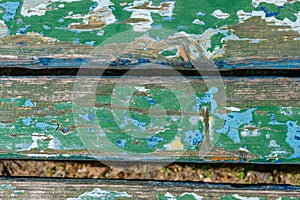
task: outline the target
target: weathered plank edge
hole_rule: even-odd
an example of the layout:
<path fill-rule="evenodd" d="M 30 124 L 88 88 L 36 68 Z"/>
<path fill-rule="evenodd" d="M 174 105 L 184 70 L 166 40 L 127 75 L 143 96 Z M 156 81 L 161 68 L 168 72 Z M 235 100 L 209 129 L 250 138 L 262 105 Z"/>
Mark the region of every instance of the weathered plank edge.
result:
<path fill-rule="evenodd" d="M 128 193 L 134 199 L 157 199 L 158 194 L 163 195 L 169 193 L 180 195 L 184 193 L 195 193 L 202 196 L 207 197 L 210 199 L 219 199 L 223 196 L 237 194 L 245 196 L 266 197 L 271 197 L 275 198 L 282 197 L 300 197 L 300 186 L 282 185 L 248 185 L 226 184 L 216 184 L 197 182 L 188 182 L 176 181 L 178 182 L 162 181 L 136 180 L 111 180 L 89 179 L 71 179 L 35 178 L 23 177 L 19 178 L 5 177 L 0 177 L 0 183 L 5 186 L 9 186 L 15 190 L 20 191 L 24 191 L 14 197 L 21 199 L 29 198 L 48 199 L 58 199 L 75 198 L 84 192 L 91 191 L 95 188 L 99 188 L 103 190 L 116 191 L 120 191 Z M 7 193 L 0 193 L 0 197 L 6 197 Z"/>

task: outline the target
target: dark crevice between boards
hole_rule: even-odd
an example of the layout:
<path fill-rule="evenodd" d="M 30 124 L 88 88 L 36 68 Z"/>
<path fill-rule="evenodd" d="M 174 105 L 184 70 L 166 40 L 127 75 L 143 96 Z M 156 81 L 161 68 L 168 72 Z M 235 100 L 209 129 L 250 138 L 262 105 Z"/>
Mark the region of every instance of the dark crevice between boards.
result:
<path fill-rule="evenodd" d="M 217 183 L 262 184 L 283 184 L 296 185 L 300 186 L 300 169 L 298 164 L 287 164 L 283 165 L 273 164 L 230 163 L 175 163 L 169 163 L 133 162 L 115 161 L 102 163 L 99 161 L 58 161 L 24 160 L 0 160 L 0 176 L 5 177 L 32 177 L 71 178 L 86 178 L 107 179 L 111 180 L 114 179 L 133 180 L 186 181 L 198 182 Z"/>
<path fill-rule="evenodd" d="M 97 77 L 102 76 L 106 77 L 117 76 L 115 77 L 127 75 L 134 76 L 150 77 L 155 76 L 184 76 L 188 77 L 199 76 L 197 77 L 206 76 L 232 76 L 249 77 L 253 76 L 262 77 L 270 76 L 283 77 L 300 77 L 300 69 L 239 69 L 219 69 L 221 70 L 213 69 L 181 69 L 172 68 L 166 69 L 151 69 L 119 68 L 109 68 L 105 70 L 101 68 L 97 69 L 93 68 L 35 68 L 10 67 L 0 67 L 0 76 L 88 76 Z"/>

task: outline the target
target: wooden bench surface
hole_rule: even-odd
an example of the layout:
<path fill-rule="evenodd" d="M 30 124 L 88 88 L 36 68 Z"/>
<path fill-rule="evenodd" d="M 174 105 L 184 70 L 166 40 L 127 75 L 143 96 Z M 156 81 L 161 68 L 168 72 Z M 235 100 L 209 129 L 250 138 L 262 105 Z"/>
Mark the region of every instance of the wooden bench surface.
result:
<path fill-rule="evenodd" d="M 299 2 L 268 2 L 244 1 L 227 3 L 204 1 L 195 2 L 193 6 L 188 3 L 169 1 L 165 2 L 129 1 L 123 2 L 116 0 L 99 4 L 85 0 L 80 2 L 46 3 L 46 9 L 41 9 L 39 1 L 32 4 L 28 0 L 22 3 L 9 1 L 1 4 L 2 11 L 0 46 L 0 74 L 4 76 L 0 79 L 1 97 L 0 101 L 1 111 L 0 120 L 1 158 L 52 159 L 96 159 L 104 161 L 152 161 L 171 162 L 176 160 L 180 162 L 219 162 L 298 163 L 300 158 L 299 145 L 299 60 L 299 32 L 297 28 L 299 13 Z M 183 15 L 187 9 L 190 15 Z M 139 16 L 140 11 L 146 15 Z"/>
<path fill-rule="evenodd" d="M 0 5 L 0 159 L 85 160 L 99 160 L 103 162 L 128 163 L 148 162 L 169 163 L 176 161 L 189 163 L 214 162 L 300 164 L 300 107 L 299 102 L 300 50 L 300 1 L 259 0 L 219 1 L 199 0 L 195 1 L 183 0 L 149 1 L 143 0 L 79 1 L 3 0 Z M 101 181 L 28 179 L 1 179 L 0 197 L 35 198 L 46 194 L 49 199 L 64 198 L 82 199 L 89 196 L 106 195 L 136 198 L 148 196 L 160 199 L 201 198 L 232 199 L 292 199 L 299 196 L 299 188 L 286 186 L 250 187 L 235 189 L 230 186 L 210 186 L 193 183 L 144 182 L 142 187 L 139 182 L 113 181 Z"/>

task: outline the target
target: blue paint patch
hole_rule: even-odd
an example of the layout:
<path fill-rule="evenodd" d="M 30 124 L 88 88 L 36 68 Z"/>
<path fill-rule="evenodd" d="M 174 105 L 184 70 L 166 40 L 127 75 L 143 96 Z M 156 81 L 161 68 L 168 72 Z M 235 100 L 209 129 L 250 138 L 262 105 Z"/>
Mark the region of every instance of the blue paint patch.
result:
<path fill-rule="evenodd" d="M 50 125 L 44 122 L 37 122 L 36 124 L 36 128 L 41 128 L 39 129 L 45 130 L 49 127 L 53 129 L 57 129 L 57 126 L 53 125 Z"/>
<path fill-rule="evenodd" d="M 300 126 L 298 126 L 296 122 L 288 121 L 286 124 L 288 129 L 286 141 L 289 145 L 293 148 L 294 152 L 291 156 L 290 158 L 300 158 Z"/>
<path fill-rule="evenodd" d="M 143 96 L 142 98 L 147 101 L 149 101 L 149 105 L 155 105 L 156 103 L 156 101 L 151 98 L 150 98 Z"/>
<path fill-rule="evenodd" d="M 203 136 L 200 132 L 200 130 L 196 129 L 198 130 L 189 130 L 185 132 L 185 142 L 189 144 L 189 148 L 190 150 L 194 150 L 198 144 L 202 141 L 203 141 Z"/>
<path fill-rule="evenodd" d="M 89 11 L 93 11 L 98 5 L 97 1 L 95 4 L 94 2 L 94 5 L 89 8 Z"/>
<path fill-rule="evenodd" d="M 36 128 L 41 128 L 39 129 L 46 130 L 47 128 L 47 127 L 51 126 L 46 123 L 42 122 L 37 122 L 36 124 Z"/>
<path fill-rule="evenodd" d="M 277 122 L 277 120 L 275 118 L 275 114 L 271 114 L 270 117 L 270 122 L 267 124 L 272 125 L 281 125 L 285 123 L 281 123 Z"/>
<path fill-rule="evenodd" d="M 43 25 L 43 29 L 46 30 L 51 30 L 51 28 L 49 26 L 45 25 Z"/>
<path fill-rule="evenodd" d="M 151 63 L 151 60 L 142 58 L 139 58 L 135 64 L 140 64 Z"/>
<path fill-rule="evenodd" d="M 20 18 L 17 19 L 17 24 L 19 24 L 23 22 L 24 21 Z"/>
<path fill-rule="evenodd" d="M 203 12 L 199 12 L 195 14 L 198 16 L 205 16 L 207 14 Z"/>
<path fill-rule="evenodd" d="M 44 66 L 46 66 L 54 59 L 52 58 L 39 58 L 39 62 Z"/>
<path fill-rule="evenodd" d="M 199 112 L 200 108 L 201 103 L 202 104 L 206 104 L 210 103 L 211 105 L 211 112 L 214 113 L 214 112 L 217 107 L 217 102 L 213 99 L 214 93 L 215 95 L 218 91 L 218 88 L 214 87 L 213 87 L 211 88 L 210 88 L 208 92 L 206 92 L 204 97 L 200 98 L 196 96 L 195 95 L 196 100 L 196 104 L 193 108 L 193 111 L 198 112 Z"/>
<path fill-rule="evenodd" d="M 33 120 L 29 117 L 22 120 L 22 121 L 24 125 L 29 126 L 32 121 Z"/>
<path fill-rule="evenodd" d="M 23 27 L 18 29 L 17 32 L 19 34 L 24 34 L 27 28 L 28 28 L 32 25 L 27 25 Z"/>
<path fill-rule="evenodd" d="M 260 11 L 261 10 L 265 12 L 265 16 L 268 17 L 274 17 L 272 16 L 277 17 L 279 16 L 279 12 L 271 12 L 265 7 L 260 7 Z"/>
<path fill-rule="evenodd" d="M 93 191 L 90 192 L 88 191 L 80 195 L 76 198 L 68 198 L 68 200 L 111 200 L 123 198 L 122 199 L 128 198 L 132 198 L 132 195 L 128 195 L 127 192 L 121 192 L 105 190 L 101 190 L 100 188 L 94 188 Z"/>
<path fill-rule="evenodd" d="M 24 106 L 28 107 L 32 107 L 36 105 L 29 99 L 27 99 L 24 104 Z"/>
<path fill-rule="evenodd" d="M 170 21 L 174 20 L 174 18 L 170 16 L 166 17 L 163 17 L 162 20 L 166 21 Z"/>
<path fill-rule="evenodd" d="M 73 41 L 74 44 L 80 44 L 80 38 L 75 38 Z"/>
<path fill-rule="evenodd" d="M 120 59 L 117 61 L 112 61 L 110 64 L 110 66 L 126 66 L 130 64 L 131 62 L 131 60 L 125 59 Z"/>
<path fill-rule="evenodd" d="M 135 119 L 131 119 L 132 122 L 134 126 L 138 127 L 142 132 L 145 132 L 146 130 L 146 123 L 145 122 L 141 122 Z"/>
<path fill-rule="evenodd" d="M 220 129 L 216 131 L 224 134 L 227 134 L 229 138 L 233 140 L 234 143 L 239 143 L 241 142 L 239 136 L 239 127 L 243 125 L 247 125 L 252 123 L 252 112 L 257 108 L 251 108 L 253 109 L 248 109 L 248 110 L 242 113 L 236 112 L 231 112 L 227 114 L 223 114 L 215 113 L 219 118 L 224 120 L 224 126 Z"/>
<path fill-rule="evenodd" d="M 145 132 L 146 130 L 146 122 L 141 122 L 136 119 L 132 119 L 128 118 L 126 111 L 124 111 L 123 116 L 124 116 L 124 120 L 122 124 L 121 124 L 118 126 L 122 129 L 126 127 L 128 125 L 128 121 L 130 120 L 134 126 L 139 128 L 142 132 Z"/>
<path fill-rule="evenodd" d="M 89 42 L 85 42 L 86 45 L 90 46 L 94 46 L 95 42 L 96 41 L 91 41 Z"/>
<path fill-rule="evenodd" d="M 21 150 L 28 150 L 30 146 L 30 144 L 26 143 L 17 143 L 15 146 L 16 149 Z"/>
<path fill-rule="evenodd" d="M 79 114 L 78 116 L 83 119 L 87 121 L 92 122 L 94 119 L 94 114 L 86 113 L 88 114 Z"/>
<path fill-rule="evenodd" d="M 162 25 L 158 24 L 156 25 L 152 25 L 152 29 L 154 30 L 158 30 L 162 28 Z"/>
<path fill-rule="evenodd" d="M 180 29 L 183 30 L 181 29 L 185 30 L 189 28 L 188 27 L 183 25 L 179 25 L 179 27 L 178 25 L 176 29 L 178 30 Z"/>
<path fill-rule="evenodd" d="M 127 141 L 123 139 L 119 140 L 116 142 L 116 145 L 120 147 L 127 148 L 128 146 L 126 144 Z"/>
<path fill-rule="evenodd" d="M 80 58 L 64 59 L 45 58 L 39 58 L 39 62 L 44 66 L 51 67 L 71 67 L 80 66 L 86 63 L 88 61 L 84 58 Z"/>
<path fill-rule="evenodd" d="M 8 2 L 0 4 L 0 6 L 4 8 L 6 11 L 4 15 L 3 14 L 2 18 L 4 21 L 9 21 L 13 20 L 16 14 L 16 12 L 20 4 L 19 2 Z"/>
<path fill-rule="evenodd" d="M 150 148 L 155 147 L 155 146 L 164 140 L 164 138 L 157 136 L 151 136 L 153 137 L 148 136 L 147 138 L 146 136 L 147 144 L 149 144 L 145 147 Z"/>
<path fill-rule="evenodd" d="M 123 116 L 124 116 L 124 120 L 122 124 L 121 124 L 118 126 L 122 129 L 128 125 L 128 118 L 126 112 L 127 111 L 124 111 Z"/>
<path fill-rule="evenodd" d="M 70 130 L 66 127 L 63 127 L 62 130 L 63 133 L 68 133 L 69 131 Z"/>

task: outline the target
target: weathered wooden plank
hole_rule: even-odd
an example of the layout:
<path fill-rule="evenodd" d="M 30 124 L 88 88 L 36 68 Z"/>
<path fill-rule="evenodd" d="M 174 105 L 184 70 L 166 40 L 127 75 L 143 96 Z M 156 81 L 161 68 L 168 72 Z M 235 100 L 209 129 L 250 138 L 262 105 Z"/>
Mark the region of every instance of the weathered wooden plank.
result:
<path fill-rule="evenodd" d="M 66 78 L 48 77 L 1 78 L 0 87 L 2 92 L 0 101 L 1 111 L 0 119 L 1 123 L 1 158 L 8 158 L 85 159 L 99 159 L 103 161 L 149 161 L 170 162 L 174 161 L 203 162 L 219 161 L 232 162 L 266 162 L 299 163 L 299 121 L 300 105 L 299 78 L 227 78 L 211 77 L 204 79 L 188 79 L 181 77 L 125 77 L 118 78 Z"/>
<path fill-rule="evenodd" d="M 187 0 L 176 1 L 172 0 L 166 1 L 143 1 L 129 0 L 125 2 L 121 0 L 113 0 L 105 2 L 85 0 L 62 2 L 25 1 L 18 1 L 3 0 L 0 5 L 1 12 L 0 31 L 0 66 L 31 68 L 55 68 L 59 67 L 68 68 L 84 66 L 87 61 L 100 61 L 115 67 L 131 67 L 143 63 L 163 63 L 178 68 L 185 68 L 197 65 L 198 58 L 204 58 L 215 61 L 216 66 L 220 69 L 268 68 L 277 69 L 299 69 L 299 37 L 299 13 L 300 9 L 298 1 L 255 1 L 245 0 L 233 2 L 229 0 L 225 0 L 221 2 L 212 2 L 208 0 L 202 0 L 192 4 Z M 104 52 L 96 47 L 108 45 L 104 48 Z M 100 56 L 93 53 L 100 50 Z M 103 55 L 108 53 L 112 53 L 109 57 Z"/>
<path fill-rule="evenodd" d="M 223 200 L 232 199 L 245 199 L 249 198 L 254 199 L 268 199 L 275 200 L 284 199 L 288 200 L 300 198 L 299 193 L 300 188 L 295 186 L 283 185 L 266 185 L 262 186 L 254 185 L 241 185 L 237 186 L 233 185 L 215 184 L 207 184 L 191 182 L 174 182 L 152 181 L 105 180 L 81 179 L 53 179 L 31 178 L 2 178 L 0 182 L 0 198 L 7 199 L 69 199 L 67 200 L 76 199 L 193 199 L 197 200 L 204 199 L 219 199 Z"/>

